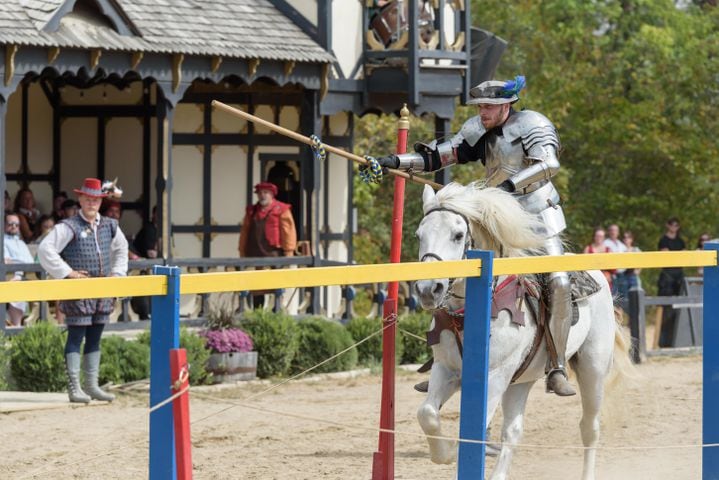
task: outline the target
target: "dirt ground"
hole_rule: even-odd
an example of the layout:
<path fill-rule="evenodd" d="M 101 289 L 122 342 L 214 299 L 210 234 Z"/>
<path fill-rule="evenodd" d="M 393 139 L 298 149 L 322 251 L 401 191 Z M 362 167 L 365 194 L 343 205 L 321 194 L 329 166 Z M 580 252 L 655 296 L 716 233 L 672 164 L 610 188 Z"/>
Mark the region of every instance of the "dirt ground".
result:
<path fill-rule="evenodd" d="M 231 405 L 267 388 L 266 384 L 220 390 L 196 389 L 191 402 L 194 479 L 371 479 L 372 452 L 376 449 L 380 391 L 380 375 L 370 374 L 355 378 L 289 383 L 248 402 L 263 411 Z M 147 393 L 122 394 L 114 404 L 0 415 L 0 479 L 147 479 L 148 449 Z M 701 357 L 652 360 L 638 368 L 638 377 L 613 392 L 604 415 L 601 445 L 605 447 L 668 447 L 663 449 L 603 450 L 598 453 L 598 479 L 698 479 L 701 474 L 701 450 L 693 445 L 701 444 Z M 561 447 L 581 445 L 578 427 L 581 401 L 576 397 L 564 399 L 544 394 L 539 383 L 530 396 L 523 443 L 549 447 L 520 449 L 515 457 L 511 479 L 578 479 L 581 471 L 581 452 Z M 402 432 L 396 438 L 396 479 L 453 479 L 456 467 L 431 464 L 414 414 L 423 397 L 411 387 L 424 376 L 400 371 L 397 383 L 397 430 Z M 458 395 L 444 407 L 445 434 L 458 435 Z M 500 435 L 497 425 L 492 430 L 492 437 Z M 293 414 L 288 416 L 269 411 Z"/>

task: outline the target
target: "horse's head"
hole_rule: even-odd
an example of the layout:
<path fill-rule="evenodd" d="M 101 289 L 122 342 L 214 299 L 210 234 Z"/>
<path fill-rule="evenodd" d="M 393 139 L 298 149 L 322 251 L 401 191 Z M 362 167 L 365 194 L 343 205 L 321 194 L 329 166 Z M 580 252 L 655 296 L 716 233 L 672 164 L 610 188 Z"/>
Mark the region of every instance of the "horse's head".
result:
<path fill-rule="evenodd" d="M 423 206 L 424 216 L 416 232 L 419 243 L 419 258 L 421 262 L 430 261 L 457 260 L 463 258 L 471 242 L 471 233 L 467 218 L 462 213 L 441 205 L 431 187 L 425 186 L 423 194 Z M 424 309 L 435 309 L 442 305 L 450 285 L 448 277 L 443 279 L 423 280 L 415 282 L 415 288 Z"/>
<path fill-rule="evenodd" d="M 423 195 L 424 216 L 416 233 L 419 240 L 419 261 L 459 260 L 463 258 L 470 247 L 494 251 L 496 257 L 517 256 L 526 255 L 528 251 L 539 249 L 544 242 L 543 225 L 536 215 L 526 212 L 513 195 L 496 188 L 487 188 L 483 183 L 475 183 L 465 186 L 452 182 L 436 193 L 426 185 Z M 439 308 L 444 304 L 452 284 L 448 278 L 417 281 L 415 288 L 423 307 L 427 309 Z"/>

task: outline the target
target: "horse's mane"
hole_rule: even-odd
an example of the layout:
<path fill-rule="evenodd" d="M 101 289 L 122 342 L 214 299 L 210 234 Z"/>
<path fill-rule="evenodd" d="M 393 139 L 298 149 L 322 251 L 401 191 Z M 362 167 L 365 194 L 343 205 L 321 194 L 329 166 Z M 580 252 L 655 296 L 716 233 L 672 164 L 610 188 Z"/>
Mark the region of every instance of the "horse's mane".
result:
<path fill-rule="evenodd" d="M 453 182 L 438 191 L 435 198 L 441 207 L 448 208 L 463 214 L 469 221 L 474 240 L 487 243 L 477 247 L 502 252 L 503 256 L 525 256 L 539 253 L 545 238 L 536 232 L 542 229 L 543 225 L 534 214 L 526 212 L 513 195 L 500 189 L 489 187 L 483 182 L 473 182 L 466 186 Z"/>

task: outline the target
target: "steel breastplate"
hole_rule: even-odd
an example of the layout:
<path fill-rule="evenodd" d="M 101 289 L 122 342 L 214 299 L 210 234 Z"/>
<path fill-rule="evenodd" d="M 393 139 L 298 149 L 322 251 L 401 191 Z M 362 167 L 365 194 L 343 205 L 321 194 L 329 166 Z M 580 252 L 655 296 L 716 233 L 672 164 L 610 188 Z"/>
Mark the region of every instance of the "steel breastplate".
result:
<path fill-rule="evenodd" d="M 489 186 L 495 187 L 515 174 L 528 166 L 521 139 L 518 139 L 513 142 L 508 142 L 503 136 L 491 134 L 491 138 L 487 139 L 485 155 L 486 178 Z"/>

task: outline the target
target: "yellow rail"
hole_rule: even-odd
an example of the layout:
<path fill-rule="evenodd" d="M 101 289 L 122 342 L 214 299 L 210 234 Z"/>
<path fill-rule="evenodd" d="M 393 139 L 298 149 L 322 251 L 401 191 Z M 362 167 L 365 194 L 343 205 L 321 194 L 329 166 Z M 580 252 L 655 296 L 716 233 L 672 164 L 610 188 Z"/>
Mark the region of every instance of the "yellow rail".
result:
<path fill-rule="evenodd" d="M 462 260 L 460 261 L 367 265 L 250 271 L 195 274 L 182 274 L 181 279 L 181 294 L 189 294 L 234 291 L 358 284 L 454 277 L 470 277 L 480 275 L 481 260 Z M 652 252 L 596 254 L 495 259 L 493 267 L 494 275 L 601 269 L 717 266 L 717 251 L 682 251 L 678 252 Z M 90 298 L 163 295 L 167 291 L 167 277 L 160 275 L 66 280 L 42 280 L 15 282 L 0 282 L 0 302 L 22 301 L 43 301 Z"/>

